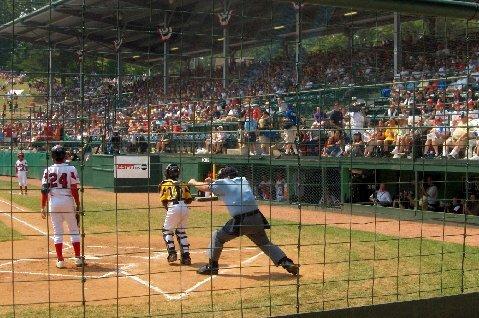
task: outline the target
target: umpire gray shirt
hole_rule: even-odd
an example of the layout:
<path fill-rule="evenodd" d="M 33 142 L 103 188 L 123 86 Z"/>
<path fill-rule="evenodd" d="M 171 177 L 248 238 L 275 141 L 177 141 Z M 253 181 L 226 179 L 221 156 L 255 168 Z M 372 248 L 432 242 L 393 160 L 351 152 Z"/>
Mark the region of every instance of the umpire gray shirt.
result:
<path fill-rule="evenodd" d="M 253 211 L 258 209 L 255 197 L 247 179 L 243 177 L 238 177 L 231 179 L 227 178 L 223 179 L 219 179 L 212 183 L 210 186 L 212 193 L 220 197 L 224 201 L 229 213 L 232 217 Z"/>

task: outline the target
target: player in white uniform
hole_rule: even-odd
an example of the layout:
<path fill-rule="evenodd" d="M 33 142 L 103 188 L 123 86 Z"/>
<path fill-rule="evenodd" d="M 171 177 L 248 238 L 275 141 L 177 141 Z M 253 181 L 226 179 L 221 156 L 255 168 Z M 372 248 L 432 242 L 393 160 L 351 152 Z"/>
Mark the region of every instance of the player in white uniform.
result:
<path fill-rule="evenodd" d="M 44 220 L 47 216 L 45 209 L 48 200 L 48 209 L 53 228 L 54 241 L 57 257 L 56 268 L 64 268 L 65 264 L 62 252 L 64 231 L 63 226 L 66 221 L 69 230 L 68 234 L 70 235 L 75 255 L 75 264 L 78 268 L 84 265 L 84 260 L 81 256 L 80 245 L 79 220 L 79 209 L 80 203 L 78 191 L 79 180 L 77 171 L 75 167 L 65 163 L 66 152 L 62 146 L 57 145 L 51 149 L 51 156 L 54 162 L 54 164 L 46 169 L 42 180 L 42 206 L 41 213 Z"/>
<path fill-rule="evenodd" d="M 18 181 L 20 189 L 21 194 L 22 196 L 25 192 L 25 195 L 27 195 L 27 180 L 28 166 L 27 162 L 24 158 L 24 154 L 21 152 L 17 155 L 18 159 L 15 165 L 16 174 Z"/>

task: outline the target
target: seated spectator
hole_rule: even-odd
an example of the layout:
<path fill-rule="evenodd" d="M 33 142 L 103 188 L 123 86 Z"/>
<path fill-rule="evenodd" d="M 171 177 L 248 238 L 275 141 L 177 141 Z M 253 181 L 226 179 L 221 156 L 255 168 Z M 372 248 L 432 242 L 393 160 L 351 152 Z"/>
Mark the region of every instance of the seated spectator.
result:
<path fill-rule="evenodd" d="M 211 128 L 211 132 L 209 133 L 207 133 L 205 141 L 205 149 L 206 149 L 208 153 L 214 153 L 214 147 L 213 149 L 214 140 L 216 137 L 217 128 L 213 126 Z"/>
<path fill-rule="evenodd" d="M 385 207 L 392 206 L 392 199 L 390 193 L 386 189 L 386 185 L 383 183 L 381 183 L 378 190 L 373 193 L 369 198 L 370 201 L 375 205 L 380 205 Z"/>
<path fill-rule="evenodd" d="M 271 192 L 271 183 L 268 176 L 266 175 L 265 174 L 262 178 L 262 180 L 258 186 L 259 192 L 260 197 L 264 200 L 270 200 L 272 199 Z"/>
<path fill-rule="evenodd" d="M 415 205 L 414 197 L 413 196 L 412 192 L 407 190 L 402 190 L 399 194 L 397 198 L 393 201 L 393 207 L 397 208 L 406 209 L 414 209 Z"/>
<path fill-rule="evenodd" d="M 357 132 L 353 135 L 353 139 L 350 144 L 345 147 L 345 155 L 347 156 L 358 157 L 362 157 L 364 154 L 364 150 L 365 148 L 361 133 Z"/>
<path fill-rule="evenodd" d="M 422 190 L 424 198 L 423 202 L 424 206 L 427 210 L 434 211 L 438 211 L 439 207 L 438 193 L 438 189 L 436 185 L 434 183 L 432 179 L 433 178 L 429 176 L 425 185 L 423 184 Z"/>
<path fill-rule="evenodd" d="M 225 141 L 225 134 L 222 126 L 218 126 L 215 133 L 211 134 L 213 135 L 212 144 L 212 152 L 215 154 L 221 153 L 223 152 L 223 148 Z"/>
<path fill-rule="evenodd" d="M 340 156 L 342 152 L 341 145 L 343 144 L 343 140 L 342 133 L 340 130 L 336 130 L 332 132 L 332 134 L 328 139 L 323 150 L 322 156 L 327 157 L 338 157 Z"/>
<path fill-rule="evenodd" d="M 448 206 L 448 211 L 449 213 L 462 214 L 464 213 L 463 209 L 463 205 L 461 201 L 457 197 L 453 197 L 452 201 L 449 207 Z"/>
<path fill-rule="evenodd" d="M 466 213 L 472 215 L 479 215 L 479 202 L 477 199 L 475 194 L 471 194 L 469 198 L 466 203 Z"/>
<path fill-rule="evenodd" d="M 465 148 L 468 143 L 468 133 L 469 135 L 468 126 L 468 119 L 466 115 L 462 113 L 461 120 L 457 127 L 452 130 L 451 137 L 448 138 L 444 144 L 443 151 L 443 156 L 446 157 L 456 159 L 459 157 L 461 151 L 465 149 Z M 452 150 L 449 154 L 449 151 L 452 147 Z"/>
<path fill-rule="evenodd" d="M 396 139 L 398 132 L 398 125 L 396 120 L 395 119 L 391 119 L 388 123 L 387 127 L 384 132 L 384 137 L 385 137 L 383 146 L 383 150 L 386 154 L 389 150 L 389 146 L 393 144 L 396 140 Z"/>
<path fill-rule="evenodd" d="M 377 125 L 371 133 L 367 135 L 369 140 L 367 142 L 367 147 L 366 145 L 364 156 L 366 157 L 370 157 L 375 147 L 379 147 L 381 150 L 383 146 L 385 138 L 384 132 L 385 132 L 384 124 L 382 120 L 380 120 Z"/>
<path fill-rule="evenodd" d="M 396 137 L 395 144 L 395 148 L 390 152 L 394 155 L 393 158 L 401 158 L 403 155 L 411 153 L 411 148 L 413 140 L 412 132 L 411 128 L 407 124 L 407 120 L 404 116 L 398 119 L 398 131 Z M 408 158 L 411 159 L 412 157 L 408 155 Z"/>
<path fill-rule="evenodd" d="M 448 130 L 443 123 L 442 117 L 438 117 L 434 119 L 434 125 L 427 134 L 427 137 L 424 149 L 424 157 L 427 158 L 432 157 L 430 156 L 440 157 L 439 146 L 442 145 L 448 136 Z M 432 152 L 431 150 L 432 147 Z"/>

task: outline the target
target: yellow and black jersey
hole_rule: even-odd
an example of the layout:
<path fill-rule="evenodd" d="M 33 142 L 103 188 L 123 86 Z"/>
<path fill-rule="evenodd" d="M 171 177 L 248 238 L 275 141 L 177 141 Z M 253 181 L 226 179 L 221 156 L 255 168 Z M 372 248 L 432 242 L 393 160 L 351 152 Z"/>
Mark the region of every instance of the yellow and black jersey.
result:
<path fill-rule="evenodd" d="M 159 187 L 160 201 L 165 202 L 177 202 L 182 200 L 187 203 L 191 203 L 192 199 L 189 186 L 185 183 L 180 181 L 176 181 L 171 179 L 167 179 L 162 181 Z"/>

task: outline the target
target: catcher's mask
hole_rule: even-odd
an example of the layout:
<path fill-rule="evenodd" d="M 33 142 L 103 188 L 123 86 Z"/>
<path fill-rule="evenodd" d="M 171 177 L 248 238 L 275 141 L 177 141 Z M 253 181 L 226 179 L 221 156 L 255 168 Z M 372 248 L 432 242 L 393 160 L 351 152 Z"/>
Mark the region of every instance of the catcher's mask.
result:
<path fill-rule="evenodd" d="M 239 176 L 237 169 L 231 166 L 227 166 L 221 169 L 220 170 L 217 175 L 217 179 L 223 179 L 227 177 L 228 177 L 231 179 Z"/>
<path fill-rule="evenodd" d="M 168 178 L 176 180 L 179 178 L 180 173 L 180 169 L 178 165 L 174 163 L 172 163 L 167 166 L 165 170 L 165 176 Z"/>

